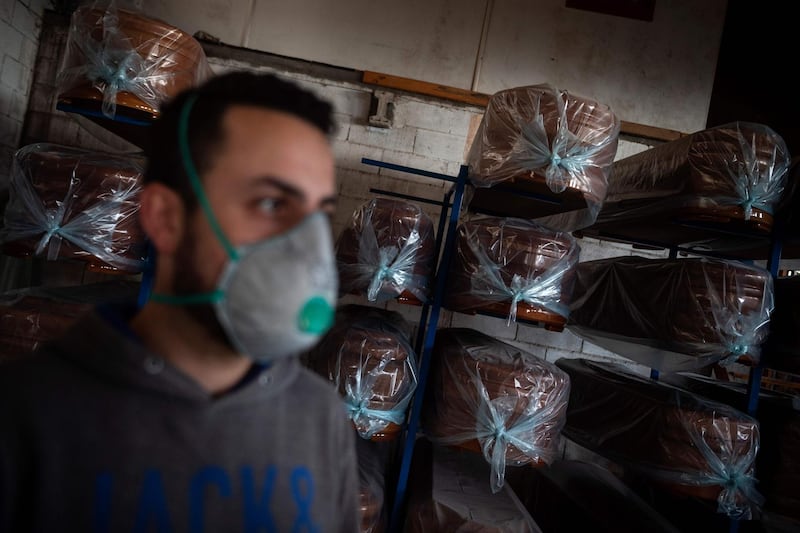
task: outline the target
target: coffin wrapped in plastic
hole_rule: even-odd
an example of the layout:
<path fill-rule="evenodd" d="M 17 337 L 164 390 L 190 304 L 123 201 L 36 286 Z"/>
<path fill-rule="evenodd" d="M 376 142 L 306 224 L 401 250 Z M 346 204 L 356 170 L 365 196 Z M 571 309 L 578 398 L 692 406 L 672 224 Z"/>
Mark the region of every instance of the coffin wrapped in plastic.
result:
<path fill-rule="evenodd" d="M 212 73 L 201 44 L 189 34 L 163 21 L 147 17 L 140 13 L 116 8 L 116 2 L 91 2 L 77 8 L 72 15 L 66 46 L 57 78 L 59 105 L 111 118 L 150 121 L 158 116 L 161 103 L 210 77 Z"/>
<path fill-rule="evenodd" d="M 505 89 L 492 95 L 468 154 L 469 180 L 477 188 L 472 191 L 470 208 L 485 212 L 513 208 L 515 213 L 499 213 L 527 219 L 537 219 L 547 226 L 564 231 L 571 231 L 592 225 L 605 199 L 610 169 L 617 150 L 620 122 L 609 106 L 546 84 Z M 532 201 L 527 205 L 518 203 L 526 193 Z M 548 205 L 563 204 L 552 211 L 548 210 Z M 545 202 L 536 202 L 536 196 L 550 199 Z"/>
<path fill-rule="evenodd" d="M 679 529 L 674 526 L 608 469 L 600 465 L 572 459 L 564 459 L 534 470 L 522 469 L 511 471 L 506 479 L 525 507 L 543 531 L 610 533 L 640 533 L 645 531 L 655 533 L 678 533 Z"/>
<path fill-rule="evenodd" d="M 146 257 L 146 239 L 138 221 L 139 197 L 145 161 L 138 156 L 103 153 L 45 143 L 27 145 L 17 151 L 14 158 L 9 193 L 9 201 L 4 214 L 4 227 L 1 234 L 4 254 L 21 257 L 36 256 L 52 260 L 63 258 L 84 260 L 92 270 L 134 273 L 142 271 Z"/>
<path fill-rule="evenodd" d="M 11 290 L 0 294 L 0 362 L 26 356 L 31 354 L 44 344 L 59 337 L 96 305 L 107 303 L 120 303 L 135 304 L 138 291 L 138 283 L 118 280 L 76 286 L 48 287 L 41 286 Z"/>
<path fill-rule="evenodd" d="M 760 441 L 759 424 L 755 419 L 732 407 L 700 397 L 670 385 L 637 375 L 618 364 L 576 359 L 561 358 L 555 364 L 569 375 L 571 387 L 567 419 L 563 432 L 566 437 L 580 445 L 645 476 L 675 492 L 696 498 L 717 502 L 718 511 L 734 518 L 750 519 L 761 506 L 763 498 L 755 487 L 754 468 Z"/>
<path fill-rule="evenodd" d="M 539 322 L 549 329 L 561 331 L 568 319 L 574 283 L 574 272 L 579 260 L 580 249 L 575 238 L 569 233 L 551 230 L 534 222 L 520 219 L 482 216 L 472 216 L 459 223 L 456 239 L 456 250 L 450 263 L 443 305 L 449 310 L 471 314 L 480 313 L 504 317 L 511 321 Z"/>
<path fill-rule="evenodd" d="M 800 446 L 800 404 L 795 396 L 770 390 L 762 387 L 758 395 L 758 417 L 760 433 L 760 446 L 756 461 L 756 469 L 759 490 L 765 497 L 764 510 L 790 518 L 800 524 L 800 458 L 797 453 Z M 740 410 L 747 410 L 748 392 L 746 383 L 720 380 L 692 373 L 673 373 L 660 376 L 662 381 L 696 395 L 731 406 Z"/>
<path fill-rule="evenodd" d="M 532 354 L 471 329 L 446 327 L 437 333 L 431 362 L 429 382 L 421 419 L 425 435 L 434 443 L 463 448 L 482 454 L 491 467 L 490 485 L 495 492 L 503 488 L 505 465 L 544 465 L 556 459 L 560 450 L 560 431 L 564 424 L 570 385 L 568 376 L 554 365 Z"/>
<path fill-rule="evenodd" d="M 489 467 L 479 456 L 462 450 L 439 446 L 423 437 L 416 440 L 408 489 L 408 505 L 403 529 L 404 533 L 439 533 L 462 532 L 487 533 L 542 533 L 540 529 L 508 485 L 498 492 L 492 492 L 485 482 Z"/>
<path fill-rule="evenodd" d="M 308 366 L 334 383 L 345 402 L 351 419 L 360 436 L 365 439 L 384 440 L 396 438 L 406 417 L 406 412 L 417 385 L 416 366 L 416 356 L 410 342 L 405 321 L 399 313 L 383 309 L 352 304 L 339 308 L 335 325 L 314 348 L 305 355 Z"/>
<path fill-rule="evenodd" d="M 386 528 L 387 513 L 385 507 L 385 478 L 391 450 L 379 443 L 362 439 L 357 439 L 356 447 L 359 473 L 359 511 L 361 520 L 358 533 L 382 533 Z"/>
<path fill-rule="evenodd" d="M 724 364 L 736 361 L 757 362 L 769 329 L 770 314 L 773 308 L 773 280 L 769 272 L 761 268 L 734 261 L 704 258 L 668 259 L 651 259 L 631 256 L 583 262 L 578 265 L 569 329 L 590 342 L 620 355 L 661 371 L 692 370 L 719 362 Z"/>
<path fill-rule="evenodd" d="M 337 262 L 340 278 L 340 292 L 366 296 L 369 301 L 377 302 L 395 299 L 404 303 L 420 304 L 428 299 L 430 285 L 436 258 L 436 245 L 433 221 L 417 204 L 398 199 L 376 198 L 360 206 L 353 214 L 349 224 L 339 236 L 336 245 Z"/>
<path fill-rule="evenodd" d="M 599 227 L 614 224 L 624 225 L 639 220 L 663 220 L 676 223 L 715 223 L 738 229 L 767 233 L 772 227 L 774 210 L 782 197 L 791 160 L 786 144 L 782 137 L 766 125 L 749 122 L 734 122 L 700 131 L 614 162 L 605 203 L 597 219 Z"/>

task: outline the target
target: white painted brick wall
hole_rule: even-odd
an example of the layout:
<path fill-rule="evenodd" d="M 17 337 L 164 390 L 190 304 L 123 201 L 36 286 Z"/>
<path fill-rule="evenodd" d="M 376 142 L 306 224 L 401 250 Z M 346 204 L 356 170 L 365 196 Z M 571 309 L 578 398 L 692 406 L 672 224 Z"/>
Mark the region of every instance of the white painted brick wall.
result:
<path fill-rule="evenodd" d="M 13 153 L 19 146 L 20 135 L 25 116 L 41 27 L 41 18 L 45 4 L 45 0 L 0 0 L 0 189 L 7 187 Z"/>

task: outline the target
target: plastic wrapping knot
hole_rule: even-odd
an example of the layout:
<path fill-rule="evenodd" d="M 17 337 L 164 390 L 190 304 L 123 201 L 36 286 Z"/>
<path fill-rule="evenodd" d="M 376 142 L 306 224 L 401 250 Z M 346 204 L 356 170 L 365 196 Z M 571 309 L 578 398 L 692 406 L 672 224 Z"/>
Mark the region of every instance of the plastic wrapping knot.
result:
<path fill-rule="evenodd" d="M 766 334 L 765 327 L 768 322 L 768 317 L 762 317 L 759 313 L 745 314 L 724 309 L 713 308 L 718 334 L 727 353 L 721 364 L 733 363 L 741 356 L 748 355 L 757 360 L 760 353 L 760 340 Z"/>
<path fill-rule="evenodd" d="M 682 420 L 685 429 L 694 445 L 701 453 L 705 461 L 706 471 L 678 474 L 679 478 L 690 485 L 701 486 L 719 486 L 721 490 L 717 498 L 719 512 L 736 519 L 752 519 L 752 510 L 760 508 L 765 499 L 755 488 L 756 479 L 750 473 L 758 451 L 758 430 L 750 436 L 752 440 L 744 453 L 736 454 L 733 442 L 741 438 L 737 429 L 731 430 L 727 419 L 723 417 L 720 425 L 715 424 L 712 437 L 723 443 L 721 450 L 713 450 L 705 439 L 706 432 L 692 426 L 687 420 Z"/>
<path fill-rule="evenodd" d="M 406 408 L 415 387 L 411 387 L 408 393 L 390 409 L 374 409 L 369 407 L 369 403 L 374 394 L 377 378 L 385 369 L 390 359 L 381 359 L 373 370 L 366 371 L 366 365 L 371 358 L 367 356 L 359 365 L 358 371 L 353 375 L 353 381 L 348 380 L 344 387 L 344 402 L 350 419 L 357 425 L 359 433 L 364 439 L 369 439 L 378 431 L 385 428 L 389 423 L 401 425 L 404 421 Z M 340 389 L 341 371 L 339 367 L 341 363 L 341 356 L 337 360 L 337 364 L 335 386 Z M 362 341 L 362 353 L 366 342 Z"/>
<path fill-rule="evenodd" d="M 505 283 L 501 275 L 502 267 L 493 262 L 482 248 L 470 238 L 468 244 L 479 263 L 478 268 L 471 276 L 471 294 L 495 301 L 511 301 L 508 324 L 516 321 L 517 313 L 517 303 L 522 302 L 541 307 L 564 317 L 569 317 L 569 307 L 561 302 L 562 294 L 561 282 L 565 273 L 572 265 L 573 255 L 569 254 L 562 259 L 559 264 L 532 279 L 527 278 L 518 274 L 514 274 L 511 280 L 510 286 Z"/>
<path fill-rule="evenodd" d="M 512 297 L 512 302 L 508 322 L 516 321 L 517 304 L 521 301 L 533 305 L 539 305 L 566 318 L 569 314 L 569 308 L 560 302 L 561 296 L 561 281 L 563 277 L 563 271 L 550 271 L 531 280 L 527 280 L 516 273 L 512 278 L 511 285 L 508 290 Z"/>
<path fill-rule="evenodd" d="M 732 154 L 727 161 L 727 171 L 737 196 L 730 201 L 742 207 L 745 220 L 750 220 L 754 207 L 769 214 L 773 214 L 773 205 L 782 198 L 789 163 L 785 148 L 777 144 L 772 147 L 771 154 L 768 161 L 758 155 L 757 150 L 759 142 L 757 135 L 754 131 L 749 139 L 741 130 L 737 123 L 737 134 L 739 145 L 739 158 Z"/>
<path fill-rule="evenodd" d="M 744 355 L 748 355 L 756 362 L 760 357 L 760 345 L 766 336 L 769 317 L 773 307 L 773 290 L 769 277 L 764 287 L 761 308 L 745 312 L 742 308 L 744 297 L 741 293 L 744 289 L 735 284 L 724 290 L 734 292 L 726 298 L 726 295 L 715 290 L 707 272 L 705 272 L 706 285 L 707 289 L 706 295 L 710 301 L 710 309 L 714 323 L 712 324 L 722 348 L 722 357 L 721 364 L 729 364 L 734 362 Z M 727 304 L 731 299 L 732 295 L 733 304 Z"/>
<path fill-rule="evenodd" d="M 546 184 L 550 190 L 556 193 L 562 193 L 568 186 L 570 179 L 583 179 L 584 169 L 589 166 L 594 166 L 598 155 L 605 147 L 590 145 L 582 145 L 579 138 L 568 130 L 564 107 L 560 111 L 562 116 L 559 120 L 557 133 L 551 143 L 544 125 L 544 116 L 539 112 L 533 121 L 518 124 L 521 135 L 516 139 L 512 152 L 511 160 L 521 167 L 533 171 L 544 168 Z"/>
<path fill-rule="evenodd" d="M 136 74 L 137 69 L 133 66 L 137 59 L 142 60 L 134 51 L 113 54 L 109 54 L 110 57 L 104 57 L 90 56 L 91 63 L 86 67 L 86 77 L 93 82 L 102 82 L 104 86 L 102 109 L 103 114 L 110 117 L 114 117 L 116 110 L 116 100 L 119 92 L 126 91 L 133 93 L 139 92 L 142 82 Z"/>
<path fill-rule="evenodd" d="M 421 237 L 416 228 L 411 232 L 403 245 L 379 247 L 374 228 L 368 227 L 362 233 L 359 240 L 358 264 L 352 267 L 358 274 L 360 278 L 368 279 L 368 289 L 367 294 L 368 300 L 373 302 L 377 301 L 382 292 L 383 283 L 388 281 L 395 287 L 399 289 L 407 289 L 418 292 L 426 286 L 427 281 L 423 276 L 415 275 L 414 271 L 422 245 Z"/>
<path fill-rule="evenodd" d="M 396 286 L 401 287 L 405 285 L 409 280 L 409 276 L 407 272 L 408 262 L 408 258 L 401 259 L 397 261 L 399 250 L 393 247 L 384 247 L 379 249 L 379 262 L 368 288 L 367 295 L 369 301 L 375 302 L 380 292 L 382 285 L 385 281 L 389 281 Z"/>
<path fill-rule="evenodd" d="M 717 499 L 718 511 L 734 519 L 752 519 L 752 507 L 759 507 L 763 504 L 764 498 L 755 488 L 756 479 L 751 475 L 740 470 L 735 464 L 728 468 L 723 467 L 721 472 L 712 474 L 709 479 L 715 484 L 721 485 L 722 489 Z"/>
<path fill-rule="evenodd" d="M 550 414 L 547 409 L 541 412 L 527 413 L 515 423 L 509 425 L 508 420 L 513 414 L 513 409 L 501 408 L 490 399 L 487 391 L 480 378 L 474 376 L 473 381 L 477 391 L 479 400 L 476 406 L 476 421 L 474 430 L 442 437 L 436 437 L 435 441 L 445 445 L 461 444 L 474 439 L 479 442 L 484 457 L 491 467 L 490 482 L 492 492 L 496 493 L 503 489 L 508 445 L 512 445 L 530 458 L 534 459 L 550 454 L 524 438 L 534 432 L 536 427 L 544 423 Z"/>
<path fill-rule="evenodd" d="M 63 204 L 56 210 L 47 210 L 46 215 L 47 222 L 44 233 L 39 241 L 35 250 L 35 255 L 39 256 L 50 243 L 53 238 L 57 236 L 60 238 L 60 233 L 62 229 L 61 222 L 63 219 L 64 209 Z M 50 246 L 48 250 L 47 260 L 54 260 L 58 254 L 58 246 Z"/>
<path fill-rule="evenodd" d="M 67 52 L 67 58 L 72 53 L 85 59 L 80 64 L 63 68 L 58 74 L 58 85 L 65 87 L 73 86 L 84 79 L 92 82 L 102 93 L 102 114 L 113 119 L 116 114 L 118 94 L 123 91 L 131 93 L 150 105 L 155 106 L 159 103 L 159 87 L 169 83 L 175 73 L 163 71 L 162 67 L 174 60 L 171 54 L 163 54 L 154 58 L 143 57 L 122 29 L 116 7 L 112 1 L 99 19 L 92 15 L 93 11 L 90 6 L 85 6 L 76 11 L 73 16 L 68 47 L 75 47 L 78 52 Z M 96 33 L 98 26 L 102 31 L 102 38 L 98 40 Z"/>
<path fill-rule="evenodd" d="M 378 431 L 379 427 L 373 427 L 375 421 L 379 421 L 389 423 L 402 424 L 405 418 L 405 411 L 396 408 L 385 410 L 375 409 L 368 407 L 369 401 L 367 398 L 360 398 L 348 395 L 345 399 L 346 408 L 349 416 L 354 422 L 359 423 L 366 421 L 370 422 L 370 429 L 365 432 L 364 436 L 368 438 Z"/>

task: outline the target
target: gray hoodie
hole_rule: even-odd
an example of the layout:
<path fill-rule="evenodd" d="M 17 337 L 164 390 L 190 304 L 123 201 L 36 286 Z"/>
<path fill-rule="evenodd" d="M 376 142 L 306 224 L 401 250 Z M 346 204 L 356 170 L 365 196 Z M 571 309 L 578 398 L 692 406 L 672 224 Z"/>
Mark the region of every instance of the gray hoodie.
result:
<path fill-rule="evenodd" d="M 147 349 L 128 331 L 94 312 L 60 339 L 30 358 L 0 367 L 0 531 L 161 532 L 358 532 L 358 490 L 355 437 L 341 401 L 331 384 L 301 366 L 296 358 L 281 359 L 266 369 L 255 368 L 237 388 L 215 399 L 189 377 Z"/>

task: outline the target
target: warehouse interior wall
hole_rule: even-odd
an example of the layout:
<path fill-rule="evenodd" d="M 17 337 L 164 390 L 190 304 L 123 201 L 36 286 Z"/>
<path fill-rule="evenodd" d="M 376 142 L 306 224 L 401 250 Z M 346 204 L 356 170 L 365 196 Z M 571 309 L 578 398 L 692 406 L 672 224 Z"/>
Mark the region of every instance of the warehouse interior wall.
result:
<path fill-rule="evenodd" d="M 652 22 L 567 7 L 567 0 L 409 0 L 401 3 L 394 0 L 298 0 L 289 3 L 276 0 L 196 0 L 188 10 L 181 0 L 118 0 L 193 33 L 203 30 L 223 43 L 346 68 L 375 71 L 486 93 L 529 84 L 549 83 L 610 105 L 622 120 L 686 132 L 705 128 L 725 15 L 726 0 L 656 0 Z"/>
<path fill-rule="evenodd" d="M 0 183 L 7 183 L 13 153 L 18 147 L 29 96 L 37 50 L 42 16 L 48 0 L 0 0 Z"/>

